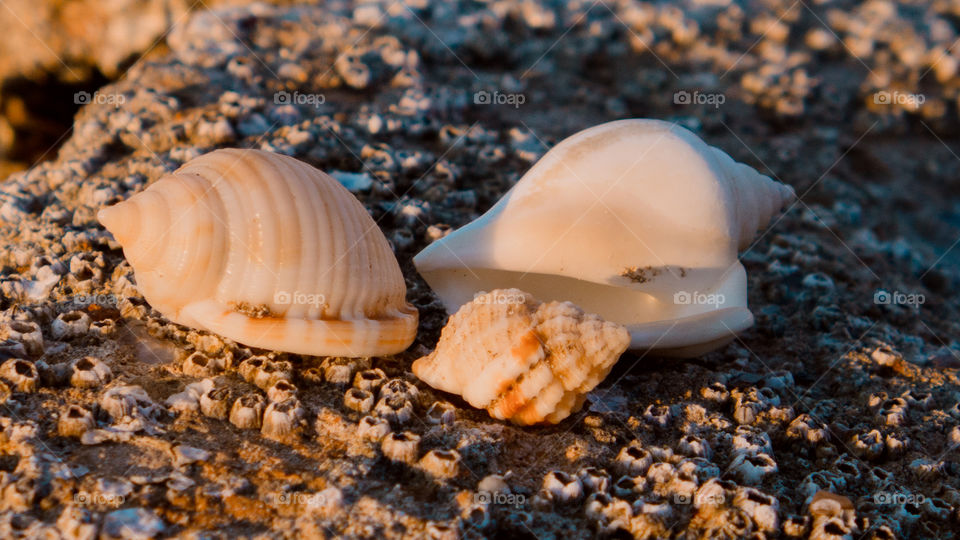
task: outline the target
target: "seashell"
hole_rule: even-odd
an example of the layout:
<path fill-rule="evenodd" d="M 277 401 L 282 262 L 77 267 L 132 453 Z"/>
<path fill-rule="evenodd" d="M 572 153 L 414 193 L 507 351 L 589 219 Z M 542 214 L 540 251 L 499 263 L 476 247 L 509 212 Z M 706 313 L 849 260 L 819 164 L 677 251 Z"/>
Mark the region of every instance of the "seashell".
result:
<path fill-rule="evenodd" d="M 586 394 L 606 376 L 629 342 L 629 336 L 623 327 L 585 313 L 569 302 L 540 303 L 527 293 L 513 288 L 479 295 L 453 315 L 443 330 L 437 347 L 431 354 L 414 362 L 412 370 L 424 382 L 442 391 L 459 394 L 474 407 L 484 408 L 495 418 L 525 425 L 543 422 L 558 423 L 582 406 Z"/>
<path fill-rule="evenodd" d="M 746 248 L 786 202 L 795 197 L 792 189 L 756 172 L 677 125 L 655 120 L 630 119 L 607 123 L 584 130 L 562 141 L 541 158 L 500 201 L 478 219 L 431 244 L 414 258 L 414 264 L 451 314 L 480 290 L 519 288 L 543 300 L 568 300 L 589 312 L 628 327 L 631 349 L 653 349 L 664 355 L 695 356 L 723 345 L 754 322 L 747 305 L 746 272 L 737 259 L 738 249 Z"/>
<path fill-rule="evenodd" d="M 197 157 L 128 200 L 100 211 L 97 218 L 115 237 L 135 271 L 139 290 L 151 305 L 173 322 L 216 333 L 252 347 L 323 356 L 368 356 L 398 353 L 414 340 L 418 318 L 416 309 L 405 301 L 406 288 L 403 275 L 387 241 L 361 203 L 332 177 L 293 158 L 258 150 L 222 149 Z"/>
<path fill-rule="evenodd" d="M 700 457 L 708 459 L 712 456 L 712 452 L 708 442 L 700 437 L 692 435 L 686 435 L 678 442 L 678 452 L 684 455 L 694 457 Z"/>

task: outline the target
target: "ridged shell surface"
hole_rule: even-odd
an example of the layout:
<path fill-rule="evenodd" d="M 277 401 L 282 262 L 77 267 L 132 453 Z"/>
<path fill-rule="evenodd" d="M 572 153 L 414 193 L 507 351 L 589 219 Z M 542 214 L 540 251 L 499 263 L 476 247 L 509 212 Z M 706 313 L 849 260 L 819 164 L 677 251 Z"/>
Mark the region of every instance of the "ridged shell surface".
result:
<path fill-rule="evenodd" d="M 451 314 L 478 291 L 505 288 L 520 288 L 543 300 L 570 300 L 585 310 L 628 327 L 632 349 L 652 349 L 664 354 L 694 356 L 727 342 L 754 322 L 746 303 L 746 272 L 738 260 L 738 250 L 746 248 L 794 194 L 792 189 L 738 162 L 682 127 L 658 120 L 630 119 L 599 125 L 570 136 L 546 153 L 501 200 L 481 217 L 426 247 L 413 261 Z"/>
<path fill-rule="evenodd" d="M 405 350 L 416 336 L 417 311 L 405 301 L 405 281 L 387 240 L 360 202 L 332 177 L 294 158 L 252 149 L 222 149 L 195 158 L 126 201 L 100 211 L 97 218 L 114 235 L 134 269 L 139 290 L 153 307 L 174 322 L 215 332 L 249 346 L 313 355 L 363 356 L 389 354 Z"/>
<path fill-rule="evenodd" d="M 470 405 L 485 409 L 495 418 L 523 425 L 559 422 L 581 407 L 587 393 L 603 380 L 631 340 L 625 328 L 584 312 L 570 302 L 540 302 L 527 293 L 513 288 L 481 294 L 454 314 L 443 329 L 436 350 L 413 363 L 415 375 L 434 388 L 461 395 Z"/>

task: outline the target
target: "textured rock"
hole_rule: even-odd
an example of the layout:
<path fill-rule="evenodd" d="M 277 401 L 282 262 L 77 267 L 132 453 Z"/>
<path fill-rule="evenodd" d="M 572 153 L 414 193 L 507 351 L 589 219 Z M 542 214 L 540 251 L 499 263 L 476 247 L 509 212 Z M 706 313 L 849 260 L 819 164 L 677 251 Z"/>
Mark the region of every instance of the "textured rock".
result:
<path fill-rule="evenodd" d="M 74 131 L 52 160 L 11 176 L 0 186 L 0 320 L 31 322 L 5 337 L 1 363 L 15 359 L 1 392 L 0 537 L 52 535 L 57 526 L 84 534 L 164 534 L 406 536 L 590 537 L 605 533 L 744 537 L 773 528 L 797 537 L 825 531 L 878 538 L 952 537 L 960 498 L 955 429 L 960 424 L 957 302 L 960 223 L 955 76 L 946 49 L 956 38 L 949 3 L 846 2 L 754 5 L 543 2 L 418 2 L 279 7 L 264 5 L 190 16 L 157 52 L 100 92 L 125 96 L 124 103 L 92 103 L 80 109 Z M 731 345 L 689 363 L 627 353 L 576 415 L 548 428 L 515 428 L 415 381 L 409 365 L 435 346 L 447 314 L 411 266 L 411 255 L 491 206 L 549 145 L 589 125 L 631 116 L 676 120 L 738 159 L 795 187 L 801 200 L 742 256 L 757 324 Z M 416 343 L 402 355 L 351 362 L 254 350 L 167 322 L 138 295 L 132 269 L 94 217 L 98 209 L 131 195 L 198 154 L 229 145 L 288 153 L 324 170 L 368 175 L 371 184 L 356 194 L 393 246 L 422 322 Z M 193 395 L 181 366 L 195 352 L 224 366 Z M 101 385 L 70 386 L 72 362 L 97 357 L 113 376 Z M 92 412 L 79 439 L 58 434 L 58 417 L 75 405 Z M 268 391 L 284 379 L 296 388 L 297 406 L 273 407 L 263 434 Z M 349 407 L 344 395 L 351 384 L 374 397 L 369 413 Z M 172 470 L 176 449 L 192 448 L 205 457 Z M 853 509 L 812 502 L 821 490 L 849 500 Z M 184 391 L 198 403 L 173 413 L 166 400 Z M 383 443 L 390 432 L 418 438 L 416 448 Z M 38 376 L 24 385 L 15 362 L 32 362 Z M 215 413 L 200 400 L 212 389 L 225 391 Z M 479 487 L 489 475 L 500 475 L 508 489 Z M 873 98 L 878 91 L 892 92 L 888 103 Z"/>

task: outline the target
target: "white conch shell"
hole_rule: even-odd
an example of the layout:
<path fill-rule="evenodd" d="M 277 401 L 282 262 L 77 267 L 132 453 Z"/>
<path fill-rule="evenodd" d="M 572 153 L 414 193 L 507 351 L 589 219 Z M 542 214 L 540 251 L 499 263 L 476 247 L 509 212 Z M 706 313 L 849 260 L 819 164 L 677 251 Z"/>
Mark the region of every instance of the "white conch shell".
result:
<path fill-rule="evenodd" d="M 449 318 L 434 352 L 414 362 L 412 369 L 416 376 L 434 388 L 461 395 L 470 405 L 485 409 L 495 418 L 523 425 L 559 422 L 581 407 L 587 393 L 603 380 L 628 345 L 630 338 L 625 328 L 584 312 L 570 302 L 541 303 L 529 294 L 515 288 L 480 294 Z"/>
<path fill-rule="evenodd" d="M 683 128 L 663 121 L 634 119 L 603 124 L 574 134 L 551 149 L 499 202 L 479 218 L 424 249 L 413 261 L 451 314 L 477 291 L 511 287 L 520 288 L 543 300 L 570 300 L 585 310 L 626 326 L 631 333 L 631 349 L 654 349 L 665 355 L 693 356 L 725 344 L 754 321 L 747 307 L 746 272 L 737 259 L 737 251 L 749 245 L 755 236 L 794 195 L 793 190 L 736 161 Z"/>
<path fill-rule="evenodd" d="M 407 348 L 416 335 L 418 312 L 405 301 L 406 288 L 403 275 L 385 237 L 359 201 L 330 176 L 294 158 L 257 150 L 225 148 L 197 157 L 128 200 L 100 211 L 98 218 L 123 247 L 124 253 L 135 270 L 139 290 L 152 306 L 174 322 L 214 332 L 250 346 L 310 355 L 365 356 L 397 353 Z"/>

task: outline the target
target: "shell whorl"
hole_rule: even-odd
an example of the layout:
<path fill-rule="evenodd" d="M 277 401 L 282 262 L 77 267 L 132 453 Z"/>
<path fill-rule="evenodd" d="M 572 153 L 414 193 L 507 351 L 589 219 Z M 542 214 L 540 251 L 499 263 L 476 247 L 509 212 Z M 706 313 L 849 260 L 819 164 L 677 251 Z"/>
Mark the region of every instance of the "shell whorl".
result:
<path fill-rule="evenodd" d="M 412 341 L 416 328 L 416 312 L 405 300 L 405 282 L 391 248 L 361 203 L 334 179 L 297 159 L 256 150 L 226 149 L 209 153 L 190 161 L 125 202 L 99 212 L 100 221 L 115 235 L 135 271 L 140 290 L 155 309 L 178 323 L 216 331 L 243 343 L 307 354 L 343 354 L 354 356 L 400 351 Z M 318 336 L 313 345 L 305 337 L 305 332 L 337 332 L 339 347 L 323 348 L 324 336 Z M 257 312 L 252 320 L 245 320 L 247 311 Z M 294 351 L 287 343 L 298 342 Z"/>
<path fill-rule="evenodd" d="M 570 302 L 541 303 L 525 292 L 515 289 L 504 289 L 481 294 L 453 315 L 443 330 L 437 347 L 431 354 L 414 362 L 412 369 L 419 378 L 435 388 L 460 395 L 473 406 L 486 409 L 493 417 L 523 425 L 545 422 L 557 423 L 580 407 L 586 394 L 600 383 L 629 344 L 631 338 L 624 327 L 584 312 Z"/>
<path fill-rule="evenodd" d="M 734 202 L 733 210 L 736 227 L 733 233 L 737 240 L 737 250 L 743 250 L 750 246 L 759 231 L 765 228 L 784 206 L 795 198 L 795 193 L 792 187 L 773 180 L 749 166 L 734 160 L 726 152 L 714 147 L 709 147 L 718 160 L 725 176 Z"/>

